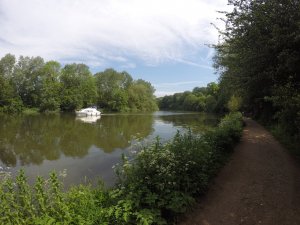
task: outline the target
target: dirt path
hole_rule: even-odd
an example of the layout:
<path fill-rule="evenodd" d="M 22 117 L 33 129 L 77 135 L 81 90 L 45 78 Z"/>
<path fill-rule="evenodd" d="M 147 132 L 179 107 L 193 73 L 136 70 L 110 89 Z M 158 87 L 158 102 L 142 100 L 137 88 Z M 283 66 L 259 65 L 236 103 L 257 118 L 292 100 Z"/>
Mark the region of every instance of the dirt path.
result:
<path fill-rule="evenodd" d="M 207 194 L 200 202 L 191 213 L 187 214 L 180 224 L 203 225 L 236 225 L 240 224 L 247 225 L 300 225 L 300 167 L 270 134 L 261 126 L 252 120 L 246 119 L 246 124 L 241 142 L 236 148 L 235 152 L 229 162 L 222 170 Z"/>

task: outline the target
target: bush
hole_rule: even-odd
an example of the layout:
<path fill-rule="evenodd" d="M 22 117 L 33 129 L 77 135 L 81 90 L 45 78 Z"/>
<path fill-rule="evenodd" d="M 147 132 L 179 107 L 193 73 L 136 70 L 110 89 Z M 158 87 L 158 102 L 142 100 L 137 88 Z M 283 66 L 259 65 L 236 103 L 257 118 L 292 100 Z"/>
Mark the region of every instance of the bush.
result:
<path fill-rule="evenodd" d="M 242 102 L 242 98 L 234 95 L 232 96 L 231 97 L 227 104 L 227 108 L 228 108 L 230 112 L 235 112 L 239 111 L 240 107 L 241 109 Z"/>
<path fill-rule="evenodd" d="M 221 151 L 230 151 L 233 149 L 233 145 L 240 139 L 242 132 L 242 114 L 238 112 L 239 113 L 231 113 L 227 115 L 224 117 L 216 130 L 209 132 L 205 135 L 205 137 L 208 141 L 215 149 L 219 149 Z"/>
<path fill-rule="evenodd" d="M 9 100 L 11 101 L 6 105 L 5 105 L 1 107 L 0 105 L 0 112 L 9 113 L 18 113 L 22 112 L 24 107 L 23 104 L 19 98 L 14 98 Z"/>
<path fill-rule="evenodd" d="M 242 131 L 242 117 L 241 113 L 231 113 L 224 118 L 216 129 L 203 136 L 196 136 L 189 132 L 186 134 L 177 134 L 172 141 L 164 145 L 160 143 L 159 139 L 152 145 L 143 149 L 132 161 L 124 158 L 123 163 L 118 169 L 119 181 L 117 191 L 119 200 L 113 211 L 117 212 L 118 218 L 113 222 L 126 223 L 130 222 L 142 224 L 162 224 L 167 223 L 165 219 L 186 211 L 187 208 L 195 201 L 195 197 L 204 193 L 207 189 L 209 182 L 223 164 L 228 153 L 239 139 Z M 127 209 L 123 212 L 120 208 Z"/>
<path fill-rule="evenodd" d="M 51 173 L 48 181 L 41 177 L 37 177 L 35 184 L 31 187 L 28 185 L 26 177 L 23 170 L 21 170 L 15 180 L 9 177 L 4 178 L 0 184 L 0 200 L 1 204 L 0 211 L 0 224 L 12 225 L 17 224 L 37 225 L 42 224 L 105 224 L 106 220 L 106 216 L 101 208 L 104 208 L 107 199 L 108 193 L 103 189 L 101 185 L 95 189 L 90 186 L 85 186 L 81 185 L 73 188 L 66 192 L 63 192 L 62 183 L 60 182 L 56 173 Z"/>

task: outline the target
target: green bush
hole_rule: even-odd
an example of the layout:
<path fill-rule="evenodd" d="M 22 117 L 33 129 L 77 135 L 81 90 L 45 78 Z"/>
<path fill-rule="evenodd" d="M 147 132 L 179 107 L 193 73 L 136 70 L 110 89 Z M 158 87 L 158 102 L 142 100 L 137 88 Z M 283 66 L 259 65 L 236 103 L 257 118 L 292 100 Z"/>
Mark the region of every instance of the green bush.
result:
<path fill-rule="evenodd" d="M 241 113 L 231 113 L 224 118 L 216 129 L 202 136 L 196 136 L 189 132 L 186 134 L 177 134 L 172 141 L 164 145 L 160 143 L 159 139 L 152 145 L 141 150 L 136 157 L 132 160 L 124 158 L 123 163 L 118 169 L 119 182 L 116 190 L 119 200 L 113 211 L 118 215 L 114 222 L 123 223 L 129 222 L 143 224 L 162 224 L 167 223 L 165 219 L 186 211 L 187 208 L 195 201 L 195 197 L 204 193 L 207 189 L 209 182 L 223 164 L 226 157 L 233 146 L 240 138 L 242 130 L 242 117 Z"/>
<path fill-rule="evenodd" d="M 26 177 L 23 170 L 21 170 L 15 180 L 9 177 L 4 178 L 0 184 L 0 200 L 1 204 L 0 211 L 0 224 L 10 225 L 21 224 L 31 225 L 54 224 L 105 224 L 107 219 L 104 210 L 108 197 L 108 192 L 103 189 L 103 186 L 100 185 L 96 188 L 92 188 L 88 185 L 84 186 L 82 185 L 72 188 L 65 193 L 62 188 L 62 183 L 60 182 L 56 173 L 51 173 L 48 181 L 41 177 L 37 177 L 35 184 L 31 187 L 28 185 Z"/>
<path fill-rule="evenodd" d="M 237 112 L 239 113 L 231 113 L 225 116 L 222 120 L 218 127 L 218 128 L 213 131 L 209 132 L 206 133 L 205 137 L 210 144 L 212 146 L 216 149 L 218 149 L 222 151 L 230 151 L 233 149 L 233 145 L 240 139 L 242 132 L 242 117 L 241 113 Z"/>
<path fill-rule="evenodd" d="M 9 104 L 2 106 L 0 106 L 0 112 L 9 113 L 18 113 L 22 112 L 24 107 L 23 104 L 19 98 L 13 98 L 12 100 L 11 98 Z"/>
<path fill-rule="evenodd" d="M 240 113 L 231 113 L 224 118 L 215 130 L 201 136 L 192 135 L 191 131 L 184 134 L 177 133 L 173 140 L 165 144 L 160 143 L 159 138 L 151 145 L 142 149 L 133 159 L 123 158 L 123 162 L 117 169 L 118 182 L 112 190 L 106 190 L 101 183 L 95 187 L 84 185 L 75 186 L 67 191 L 63 191 L 62 184 L 55 173 L 51 173 L 49 180 L 39 177 L 31 188 L 28 184 L 23 170 L 22 169 L 16 179 L 5 177 L 0 184 L 0 224 L 37 224 L 117 224 L 166 224 L 169 219 L 184 211 L 195 202 L 195 198 L 206 191 L 211 179 L 224 163 L 229 151 L 241 136 L 242 126 L 242 117 Z"/>

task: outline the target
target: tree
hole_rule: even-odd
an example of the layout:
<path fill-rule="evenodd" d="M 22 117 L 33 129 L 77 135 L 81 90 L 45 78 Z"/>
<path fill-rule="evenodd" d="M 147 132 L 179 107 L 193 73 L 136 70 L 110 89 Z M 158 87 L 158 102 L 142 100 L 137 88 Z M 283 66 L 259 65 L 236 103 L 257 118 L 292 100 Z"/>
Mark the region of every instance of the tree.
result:
<path fill-rule="evenodd" d="M 17 93 L 20 97 L 23 103 L 27 107 L 39 107 L 40 102 L 41 98 L 42 78 L 42 70 L 44 66 L 44 60 L 40 57 L 26 57 L 20 56 L 18 61 L 14 68 L 12 79 L 13 86 L 15 87 Z"/>
<path fill-rule="evenodd" d="M 62 70 L 60 79 L 62 84 L 62 88 L 61 109 L 64 111 L 72 111 L 79 108 L 94 104 L 96 97 L 96 87 L 93 81 L 92 75 L 87 65 L 81 64 L 77 64 L 69 64 L 65 66 Z"/>
<path fill-rule="evenodd" d="M 50 61 L 45 64 L 43 69 L 42 70 L 43 75 L 42 78 L 41 100 L 40 107 L 40 111 L 58 111 L 61 103 L 61 96 L 60 98 L 61 90 L 61 85 L 59 81 L 61 67 L 59 63 L 55 61 Z"/>
<path fill-rule="evenodd" d="M 153 111 L 157 110 L 157 105 L 156 103 L 154 94 L 155 90 L 151 83 L 145 81 L 141 79 L 139 79 L 135 81 L 129 86 L 128 94 L 128 98 L 129 106 L 132 111 L 145 111 L 143 112 L 149 111 Z"/>
<path fill-rule="evenodd" d="M 16 93 L 12 84 L 12 78 L 14 70 L 14 66 L 16 61 L 14 56 L 10 54 L 6 54 L 0 61 L 0 111 L 8 112 L 12 113 L 13 112 L 18 112 L 22 111 L 23 105 L 20 98 L 19 97 Z"/>
<path fill-rule="evenodd" d="M 299 115 L 300 107 L 298 103 L 300 91 L 300 1 L 278 0 L 257 0 L 253 1 L 247 0 L 230 0 L 229 4 L 233 6 L 233 11 L 225 13 L 226 29 L 221 32 L 223 40 L 216 46 L 215 67 L 220 71 L 220 83 L 221 91 L 228 98 L 234 94 L 241 96 L 243 100 L 243 108 L 251 114 L 265 122 L 278 123 L 284 125 L 286 131 L 293 135 L 300 135 L 300 120 Z"/>
<path fill-rule="evenodd" d="M 181 93 L 176 93 L 171 96 L 165 96 L 159 100 L 159 109 L 179 110 L 183 110 L 209 112 L 211 113 L 216 111 L 217 101 L 218 96 L 219 92 L 219 86 L 216 82 L 211 82 L 205 87 L 195 87 L 192 92 L 188 91 Z"/>
<path fill-rule="evenodd" d="M 157 109 L 157 105 L 153 95 L 154 89 L 150 83 L 142 80 L 133 81 L 132 77 L 126 71 L 118 72 L 112 69 L 108 69 L 103 72 L 96 73 L 94 77 L 86 64 L 66 64 L 62 70 L 60 64 L 55 61 L 50 61 L 45 63 L 41 57 L 26 57 L 20 56 L 17 62 L 13 55 L 8 54 L 0 60 L 0 111 L 18 112 L 22 111 L 23 107 L 32 108 L 38 108 L 41 112 L 50 111 L 56 111 L 60 109 L 63 111 L 73 111 L 82 107 L 87 107 L 97 105 L 107 110 L 120 112 L 133 111 L 152 111 Z"/>
<path fill-rule="evenodd" d="M 242 101 L 242 99 L 241 98 L 234 95 L 230 97 L 230 99 L 227 106 L 230 112 L 236 112 L 240 109 Z"/>
<path fill-rule="evenodd" d="M 96 105 L 97 97 L 97 91 L 95 78 L 91 75 L 89 75 L 81 84 L 81 85 L 80 89 L 83 97 L 83 107 L 87 107 L 91 106 Z"/>
<path fill-rule="evenodd" d="M 13 75 L 15 65 L 16 61 L 15 56 L 10 54 L 6 54 L 2 59 L 1 57 L 0 64 L 0 74 L 4 77 L 10 79 Z"/>
<path fill-rule="evenodd" d="M 128 73 L 124 72 L 120 73 L 112 69 L 108 69 L 103 72 L 95 74 L 96 79 L 96 83 L 98 95 L 98 106 L 103 108 L 107 108 L 113 111 L 128 111 L 128 95 L 127 91 L 132 82 L 132 77 Z"/>
<path fill-rule="evenodd" d="M 183 105 L 184 109 L 187 110 L 196 111 L 197 107 L 198 99 L 194 94 L 190 93 L 188 93 L 184 100 Z"/>

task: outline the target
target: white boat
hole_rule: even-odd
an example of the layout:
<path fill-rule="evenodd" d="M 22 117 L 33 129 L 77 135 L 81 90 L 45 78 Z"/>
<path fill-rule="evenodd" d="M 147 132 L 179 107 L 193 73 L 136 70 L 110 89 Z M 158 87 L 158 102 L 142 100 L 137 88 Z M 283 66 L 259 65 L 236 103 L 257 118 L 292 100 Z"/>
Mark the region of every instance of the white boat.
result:
<path fill-rule="evenodd" d="M 75 111 L 76 115 L 80 117 L 95 116 L 100 116 L 101 114 L 101 112 L 94 108 L 83 108 L 85 109 L 81 109 L 80 111 Z"/>

